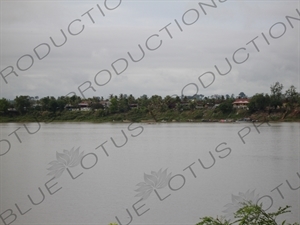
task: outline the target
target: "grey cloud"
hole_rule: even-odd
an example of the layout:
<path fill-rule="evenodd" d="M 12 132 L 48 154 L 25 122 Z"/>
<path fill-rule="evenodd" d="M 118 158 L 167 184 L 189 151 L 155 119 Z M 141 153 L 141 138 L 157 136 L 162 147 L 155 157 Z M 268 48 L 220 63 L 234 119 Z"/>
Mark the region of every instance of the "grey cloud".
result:
<path fill-rule="evenodd" d="M 238 94 L 241 90 L 250 95 L 260 92 L 269 92 L 269 85 L 277 81 L 281 82 L 287 87 L 292 84 L 297 84 L 299 77 L 299 49 L 299 25 L 292 29 L 285 20 L 286 15 L 296 15 L 297 3 L 284 4 L 278 1 L 263 2 L 259 3 L 248 1 L 239 2 L 231 1 L 218 5 L 218 9 L 208 8 L 209 14 L 205 17 L 201 11 L 199 20 L 191 26 L 182 25 L 181 17 L 188 9 L 196 8 L 200 11 L 196 1 L 177 2 L 169 1 L 163 3 L 153 2 L 142 3 L 137 1 L 131 2 L 124 1 L 118 9 L 110 12 L 106 11 L 106 16 L 102 17 L 94 11 L 95 25 L 86 17 L 81 19 L 86 28 L 79 36 L 69 36 L 66 44 L 60 48 L 55 48 L 48 37 L 61 38 L 60 29 L 65 31 L 71 21 L 78 18 L 89 9 L 96 6 L 96 2 L 88 3 L 75 2 L 43 3 L 33 4 L 29 2 L 12 2 L 3 4 L 2 9 L 1 56 L 1 70 L 10 65 L 14 66 L 19 57 L 25 54 L 33 54 L 33 48 L 42 43 L 48 43 L 51 47 L 51 52 L 44 60 L 38 60 L 35 56 L 35 64 L 27 71 L 19 73 L 19 78 L 12 75 L 8 76 L 9 84 L 5 84 L 1 77 L 1 97 L 11 98 L 23 94 L 44 96 L 49 95 L 60 96 L 76 90 L 84 81 L 91 81 L 97 92 L 90 90 L 86 91 L 87 96 L 97 95 L 106 97 L 112 93 L 124 93 L 138 95 L 145 93 L 149 95 L 155 94 L 164 95 L 180 94 L 183 87 L 187 84 L 193 82 L 199 86 L 199 92 L 208 95 L 215 94 Z M 250 54 L 249 60 L 243 64 L 239 65 L 234 64 L 231 72 L 223 77 L 216 74 L 216 82 L 208 88 L 204 89 L 198 81 L 198 76 L 208 71 L 214 71 L 214 64 L 225 70 L 225 56 L 231 60 L 233 52 L 244 46 Z M 268 29 L 274 24 L 282 20 L 287 26 L 287 30 L 283 37 L 275 40 L 270 38 L 270 46 L 261 39 L 257 40 L 261 51 L 258 53 L 253 46 L 245 44 L 263 32 L 268 33 Z M 105 87 L 99 87 L 94 84 L 94 77 L 101 69 L 109 69 L 113 75 L 112 80 Z M 163 42 L 162 46 L 155 51 L 150 51 L 145 48 L 145 41 L 151 34 L 159 34 Z M 128 69 L 118 76 L 113 73 L 111 63 L 120 58 L 126 58 L 129 63 Z M 128 51 L 137 57 L 141 54 L 138 48 L 138 44 L 142 45 L 146 55 L 139 63 L 133 63 L 127 55 Z M 173 23 L 169 27 L 174 39 L 169 38 L 166 31 L 158 31 L 169 23 Z M 178 19 L 183 29 L 183 33 L 174 24 L 174 19 Z M 296 25 L 300 22 L 294 21 Z"/>

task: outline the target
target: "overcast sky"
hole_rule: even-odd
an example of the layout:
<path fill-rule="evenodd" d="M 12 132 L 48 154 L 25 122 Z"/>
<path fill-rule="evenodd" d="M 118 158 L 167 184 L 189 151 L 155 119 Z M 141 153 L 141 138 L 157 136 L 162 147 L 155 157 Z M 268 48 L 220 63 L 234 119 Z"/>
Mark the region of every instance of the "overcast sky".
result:
<path fill-rule="evenodd" d="M 210 95 L 215 94 L 226 95 L 244 93 L 249 96 L 259 93 L 270 93 L 270 85 L 278 81 L 284 85 L 284 91 L 292 84 L 299 90 L 299 63 L 300 21 L 291 19 L 292 27 L 285 16 L 300 17 L 296 10 L 300 8 L 300 1 L 234 1 L 228 0 L 222 3 L 215 0 L 217 8 L 203 6 L 206 16 L 198 3 L 204 3 L 212 5 L 212 1 L 177 1 L 141 0 L 129 1 L 125 0 L 89 1 L 1 1 L 1 59 L 0 70 L 7 82 L 0 75 L 1 97 L 12 99 L 19 95 L 40 96 L 62 96 L 72 92 L 81 95 L 77 87 L 86 82 L 81 88 L 85 97 L 102 96 L 106 98 L 111 94 L 132 94 L 137 97 L 146 94 L 150 96 L 156 94 L 163 96 L 176 94 L 180 95 L 183 87 L 190 83 L 195 83 L 184 89 L 184 95 L 194 95 L 198 86 L 198 94 Z M 105 86 L 98 86 L 94 80 L 97 73 L 107 69 L 111 74 L 111 79 Z M 102 72 L 95 78 L 99 85 L 109 81 L 108 72 Z M 218 75 L 215 65 L 224 73 L 230 69 L 225 59 L 227 57 L 233 69 L 225 76 Z M 129 63 L 127 69 L 118 76 L 112 67 L 112 63 L 121 58 L 126 59 L 118 61 L 113 65 L 120 73 L 125 67 L 125 60 Z M 134 62 L 129 58 L 128 51 L 137 60 L 143 55 L 138 46 L 140 44 L 146 55 L 138 62 Z M 213 76 L 206 71 L 215 74 L 215 81 L 208 87 L 204 88 L 198 78 L 203 74 L 201 80 L 204 85 L 210 84 Z M 59 45 L 65 41 L 60 29 L 65 33 L 67 40 L 61 47 L 55 47 L 50 37 Z M 71 33 L 78 33 L 84 24 L 84 30 L 79 35 L 71 35 L 68 30 L 68 25 L 74 21 L 70 27 Z M 249 57 L 244 63 L 236 64 L 233 59 L 233 53 L 240 49 L 235 55 L 235 61 L 242 62 L 249 53 Z M 152 51 L 146 48 L 146 40 L 150 37 L 148 47 L 153 49 L 161 43 L 160 47 Z M 18 77 L 10 72 L 12 66 Z M 34 52 L 35 47 L 41 59 L 41 61 Z M 95 90 L 91 88 L 85 91 L 89 86 L 89 81 Z M 251 41 L 255 38 L 256 47 Z M 268 44 L 261 33 L 265 34 Z M 175 18 L 182 30 L 175 23 Z M 100 13 L 99 6 L 105 16 Z M 168 25 L 168 32 L 164 27 Z"/>

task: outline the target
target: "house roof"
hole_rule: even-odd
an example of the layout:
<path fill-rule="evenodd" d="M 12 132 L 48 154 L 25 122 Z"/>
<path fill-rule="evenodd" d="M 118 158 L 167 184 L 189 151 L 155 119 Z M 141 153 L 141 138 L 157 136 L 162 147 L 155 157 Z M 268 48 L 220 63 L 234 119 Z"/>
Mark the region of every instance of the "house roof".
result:
<path fill-rule="evenodd" d="M 86 102 L 82 102 L 77 105 L 81 106 L 86 106 L 90 105 Z"/>
<path fill-rule="evenodd" d="M 231 104 L 248 104 L 249 103 L 249 99 L 237 99 Z"/>

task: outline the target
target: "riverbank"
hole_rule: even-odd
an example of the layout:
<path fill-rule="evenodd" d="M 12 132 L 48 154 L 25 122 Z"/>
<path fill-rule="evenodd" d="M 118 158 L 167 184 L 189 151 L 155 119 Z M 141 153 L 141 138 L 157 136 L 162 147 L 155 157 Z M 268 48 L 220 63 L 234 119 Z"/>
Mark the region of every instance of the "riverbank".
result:
<path fill-rule="evenodd" d="M 19 122 L 34 122 L 38 121 L 43 122 L 48 122 L 52 121 L 57 122 L 94 122 L 98 123 L 109 122 L 225 122 L 248 121 L 263 121 L 286 122 L 300 122 L 300 110 L 290 110 L 292 111 L 279 110 L 272 112 L 265 112 L 263 111 L 250 114 L 248 110 L 238 110 L 228 114 L 223 114 L 221 111 L 209 109 L 201 109 L 197 110 L 178 111 L 156 112 L 152 112 L 133 110 L 126 113 L 105 114 L 105 111 L 65 111 L 53 113 L 47 112 L 35 112 L 22 115 L 15 114 L 1 115 L 0 119 L 0 123 Z"/>

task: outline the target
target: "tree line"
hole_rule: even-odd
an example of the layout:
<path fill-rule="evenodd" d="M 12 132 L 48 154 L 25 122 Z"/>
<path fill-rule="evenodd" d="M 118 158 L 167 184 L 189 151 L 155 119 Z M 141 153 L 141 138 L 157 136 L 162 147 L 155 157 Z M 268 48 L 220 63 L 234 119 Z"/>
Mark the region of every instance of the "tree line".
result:
<path fill-rule="evenodd" d="M 106 115 L 118 113 L 126 113 L 133 110 L 143 113 L 148 113 L 155 117 L 155 114 L 159 112 L 176 111 L 183 111 L 200 109 L 205 108 L 212 108 L 217 104 L 218 106 L 213 109 L 218 110 L 225 114 L 231 113 L 235 110 L 232 103 L 239 98 L 247 98 L 244 92 L 240 92 L 236 97 L 233 95 L 217 95 L 205 96 L 201 94 L 193 96 L 170 96 L 162 97 L 158 95 L 154 95 L 150 97 L 146 95 L 136 98 L 132 95 L 120 94 L 119 96 L 111 94 L 107 99 L 100 97 L 96 97 L 85 99 L 75 95 L 70 97 L 66 96 L 63 96 L 56 98 L 52 96 L 42 97 L 44 98 L 25 96 L 26 95 L 16 96 L 14 100 L 9 100 L 4 98 L 0 99 L 0 113 L 3 115 L 8 115 L 14 113 L 21 115 L 28 114 L 35 112 L 42 112 L 46 111 L 51 113 L 62 112 L 68 110 L 76 109 L 80 110 L 79 104 L 83 102 L 87 104 L 90 111 L 100 111 L 102 115 Z M 277 81 L 276 83 L 270 86 L 270 94 L 258 93 L 253 96 L 249 99 L 248 109 L 250 113 L 258 111 L 275 110 L 282 108 L 283 106 L 288 109 L 292 109 L 300 105 L 300 94 L 296 91 L 296 87 L 292 85 L 283 94 L 283 85 Z"/>

